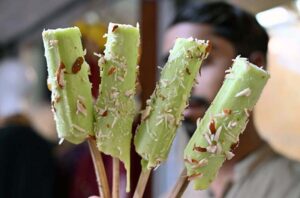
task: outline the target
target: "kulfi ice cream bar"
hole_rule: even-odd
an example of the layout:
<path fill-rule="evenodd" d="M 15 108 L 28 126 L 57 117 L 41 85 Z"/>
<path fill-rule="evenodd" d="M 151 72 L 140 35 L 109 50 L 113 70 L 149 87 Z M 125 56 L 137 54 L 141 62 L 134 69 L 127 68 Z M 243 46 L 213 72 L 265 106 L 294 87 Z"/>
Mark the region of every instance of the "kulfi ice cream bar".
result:
<path fill-rule="evenodd" d="M 110 23 L 109 26 L 107 36 L 106 48 L 103 55 L 99 55 L 99 64 L 101 68 L 101 82 L 99 92 L 99 97 L 95 106 L 95 116 L 96 120 L 95 129 L 98 149 L 104 153 L 120 159 L 124 164 L 127 171 L 127 186 L 126 190 L 130 191 L 130 150 L 132 134 L 132 124 L 136 113 L 135 94 L 136 81 L 138 70 L 138 61 L 140 41 L 139 27 L 134 27 L 130 25 L 125 25 Z"/>
<path fill-rule="evenodd" d="M 160 79 L 151 97 L 147 102 L 147 105 L 145 109 L 142 113 L 142 121 L 136 132 L 134 143 L 137 151 L 142 158 L 142 165 L 144 170 L 154 168 L 166 160 L 168 154 L 175 135 L 176 130 L 181 122 L 183 110 L 186 108 L 191 89 L 194 84 L 196 75 L 199 73 L 199 69 L 202 62 L 208 55 L 210 48 L 209 42 L 191 38 L 187 39 L 181 38 L 177 38 L 174 46 L 170 53 L 168 60 L 161 73 Z"/>
<path fill-rule="evenodd" d="M 89 66 L 85 61 L 84 57 L 85 53 L 82 46 L 80 30 L 76 27 L 69 28 L 50 30 L 44 30 L 42 34 L 48 71 L 48 77 L 47 82 L 49 90 L 51 90 L 51 99 L 52 109 L 56 123 L 57 132 L 61 143 L 64 139 L 70 142 L 77 144 L 83 142 L 89 135 L 93 136 L 93 107 L 91 89 L 91 84 L 88 78 L 89 70 Z"/>
<path fill-rule="evenodd" d="M 250 113 L 258 100 L 264 87 L 269 79 L 269 74 L 264 70 L 252 64 L 246 59 L 246 58 L 236 57 L 232 66 L 227 72 L 225 79 L 221 88 L 202 120 L 197 123 L 197 129 L 189 142 L 184 152 L 184 157 L 187 174 L 189 180 L 194 180 L 194 189 L 206 189 L 216 176 L 219 169 L 222 165 L 225 159 L 231 159 L 234 155 L 232 151 L 238 143 L 240 134 L 244 131 L 248 121 Z"/>

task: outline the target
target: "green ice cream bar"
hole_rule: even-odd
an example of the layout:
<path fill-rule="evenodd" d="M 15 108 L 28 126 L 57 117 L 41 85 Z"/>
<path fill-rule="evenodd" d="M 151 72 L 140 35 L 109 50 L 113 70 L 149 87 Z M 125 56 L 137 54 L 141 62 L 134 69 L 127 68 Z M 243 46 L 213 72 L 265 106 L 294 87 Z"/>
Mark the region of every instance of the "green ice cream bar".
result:
<path fill-rule="evenodd" d="M 175 133 L 182 119 L 182 113 L 186 107 L 190 92 L 195 81 L 196 76 L 199 71 L 202 62 L 208 55 L 210 48 L 209 42 L 190 38 L 188 39 L 178 38 L 175 43 L 167 62 L 161 73 L 160 79 L 151 97 L 147 102 L 146 108 L 142 114 L 142 122 L 137 131 L 134 141 L 136 150 L 142 157 L 142 165 L 144 170 L 156 167 L 162 162 L 166 160 L 171 145 L 175 136 Z"/>
<path fill-rule="evenodd" d="M 136 111 L 136 107 L 134 98 L 136 81 L 138 69 L 137 63 L 138 63 L 140 40 L 139 28 L 129 25 L 125 25 L 110 23 L 108 30 L 106 48 L 103 56 L 100 56 L 99 63 L 101 70 L 101 81 L 98 100 L 95 107 L 96 111 L 96 118 L 95 131 L 99 150 L 114 157 L 119 158 L 124 164 L 127 171 L 127 186 L 126 190 L 130 191 L 130 150 L 132 134 L 132 125 Z"/>
<path fill-rule="evenodd" d="M 89 68 L 88 64 L 84 61 L 84 53 L 81 42 L 81 35 L 80 30 L 76 27 L 52 30 L 46 30 L 42 32 L 48 71 L 48 77 L 47 81 L 48 87 L 52 92 L 51 99 L 52 109 L 56 123 L 57 132 L 61 142 L 65 139 L 70 142 L 77 144 L 83 142 L 88 135 L 93 135 L 93 109 L 91 89 L 91 85 L 88 78 Z"/>
<path fill-rule="evenodd" d="M 248 62 L 246 58 L 237 57 L 234 61 L 232 68 L 226 71 L 225 81 L 214 100 L 201 121 L 197 123 L 197 128 L 195 132 L 184 151 L 184 158 L 187 171 L 188 179 L 194 181 L 194 189 L 206 189 L 216 176 L 219 169 L 222 165 L 225 159 L 230 160 L 234 155 L 232 151 L 238 143 L 239 139 L 239 135 L 243 132 L 246 127 L 250 113 L 260 96 L 263 89 L 269 78 L 269 74 L 262 69 Z"/>

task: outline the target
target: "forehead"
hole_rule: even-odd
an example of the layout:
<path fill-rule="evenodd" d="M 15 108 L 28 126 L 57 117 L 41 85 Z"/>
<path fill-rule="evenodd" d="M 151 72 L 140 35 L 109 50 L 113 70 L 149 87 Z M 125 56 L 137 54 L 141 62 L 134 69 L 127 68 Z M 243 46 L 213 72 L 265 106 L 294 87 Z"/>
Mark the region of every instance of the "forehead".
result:
<path fill-rule="evenodd" d="M 210 41 L 215 49 L 227 47 L 228 48 L 234 49 L 233 45 L 230 42 L 223 38 L 215 34 L 214 35 L 213 27 L 209 25 L 204 24 L 188 23 L 179 23 L 168 30 L 165 35 L 163 47 L 163 52 L 166 53 L 173 47 L 175 41 L 177 37 L 187 38 L 192 37 L 203 40 L 210 40 Z"/>

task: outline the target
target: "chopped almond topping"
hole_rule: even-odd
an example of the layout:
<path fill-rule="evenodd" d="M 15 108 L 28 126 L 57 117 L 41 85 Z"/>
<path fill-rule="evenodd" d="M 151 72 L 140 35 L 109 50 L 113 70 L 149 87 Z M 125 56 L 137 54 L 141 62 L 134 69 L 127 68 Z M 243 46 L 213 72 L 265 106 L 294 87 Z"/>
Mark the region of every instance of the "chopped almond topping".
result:
<path fill-rule="evenodd" d="M 199 146 L 194 146 L 193 149 L 194 150 L 198 152 L 205 152 L 208 150 L 206 148 Z"/>
<path fill-rule="evenodd" d="M 235 96 L 236 97 L 246 96 L 247 97 L 251 95 L 251 89 L 249 88 L 247 88 L 237 93 Z"/>
<path fill-rule="evenodd" d="M 197 164 L 200 162 L 198 160 L 194 159 L 184 159 L 185 162 L 192 164 Z"/>
<path fill-rule="evenodd" d="M 77 100 L 77 109 L 76 114 L 80 113 L 79 112 L 83 114 L 85 116 L 87 116 L 87 110 L 85 104 L 84 105 L 83 101 L 79 100 Z"/>
<path fill-rule="evenodd" d="M 226 115 L 230 115 L 232 112 L 232 110 L 230 109 L 223 109 L 223 113 Z"/>
<path fill-rule="evenodd" d="M 228 74 L 232 72 L 232 68 L 228 68 L 230 69 L 225 70 L 225 74 Z"/>
<path fill-rule="evenodd" d="M 195 169 L 196 168 L 198 168 L 208 165 L 208 161 L 206 158 L 202 159 L 196 164 L 191 167 Z"/>
<path fill-rule="evenodd" d="M 108 72 L 108 76 L 109 76 L 116 72 L 116 67 L 112 66 L 109 70 Z"/>
<path fill-rule="evenodd" d="M 206 54 L 211 52 L 212 46 L 211 42 L 209 40 L 207 43 L 207 48 L 206 46 L 205 52 Z"/>
<path fill-rule="evenodd" d="M 237 122 L 232 120 L 228 123 L 227 128 L 230 130 L 237 126 Z"/>
<path fill-rule="evenodd" d="M 230 147 L 231 152 L 232 151 L 236 149 L 238 147 L 239 143 L 239 141 L 235 142 L 237 143 L 233 143 Z"/>
<path fill-rule="evenodd" d="M 244 111 L 247 117 L 251 116 L 250 115 L 250 110 L 246 108 L 245 107 Z"/>
<path fill-rule="evenodd" d="M 216 146 L 218 145 L 211 145 L 206 148 L 207 150 L 207 152 L 212 153 L 216 153 L 218 147 Z"/>
<path fill-rule="evenodd" d="M 86 132 L 83 128 L 75 124 L 72 124 L 72 127 L 78 131 L 84 133 Z"/>
<path fill-rule="evenodd" d="M 81 67 L 84 61 L 83 57 L 78 57 L 73 64 L 72 69 L 72 73 L 74 74 L 78 73 L 81 69 Z"/>
<path fill-rule="evenodd" d="M 213 139 L 214 141 L 218 141 L 222 130 L 222 126 L 220 126 L 217 130 L 215 134 Z"/>
<path fill-rule="evenodd" d="M 104 64 L 106 64 L 106 60 L 105 60 L 104 56 L 101 55 L 101 56 L 98 61 L 98 66 L 100 66 L 100 67 Z"/>
<path fill-rule="evenodd" d="M 53 47 L 58 45 L 58 40 L 56 40 L 52 39 L 54 40 L 49 40 L 49 43 L 50 47 Z"/>
<path fill-rule="evenodd" d="M 120 76 L 117 76 L 117 79 L 122 82 L 124 81 L 124 78 Z"/>
<path fill-rule="evenodd" d="M 112 29 L 112 33 L 113 32 L 118 28 L 118 25 L 114 25 Z"/>
<path fill-rule="evenodd" d="M 126 91 L 125 92 L 125 96 L 129 97 L 133 95 L 134 94 L 134 90 L 128 90 Z"/>
<path fill-rule="evenodd" d="M 208 133 L 206 133 L 205 132 L 204 137 L 209 145 L 213 144 L 212 143 L 210 137 Z"/>
<path fill-rule="evenodd" d="M 56 78 L 58 86 L 62 89 L 65 85 L 64 78 L 64 76 L 65 66 L 63 62 L 61 62 L 56 72 Z"/>
<path fill-rule="evenodd" d="M 102 117 L 106 117 L 108 115 L 108 111 L 106 109 L 101 115 Z"/>
<path fill-rule="evenodd" d="M 227 151 L 226 153 L 225 151 L 225 156 L 227 160 L 230 160 L 235 156 L 234 153 L 230 152 L 232 151 Z"/>
<path fill-rule="evenodd" d="M 211 133 L 211 134 L 215 134 L 216 132 L 215 120 L 214 122 L 213 118 L 209 124 L 209 129 Z"/>
<path fill-rule="evenodd" d="M 149 116 L 152 109 L 152 107 L 151 106 L 147 106 L 146 108 L 142 113 L 142 118 L 141 116 L 142 122 L 144 120 Z"/>
<path fill-rule="evenodd" d="M 64 142 L 64 138 L 60 138 L 59 142 L 57 143 L 60 145 Z"/>

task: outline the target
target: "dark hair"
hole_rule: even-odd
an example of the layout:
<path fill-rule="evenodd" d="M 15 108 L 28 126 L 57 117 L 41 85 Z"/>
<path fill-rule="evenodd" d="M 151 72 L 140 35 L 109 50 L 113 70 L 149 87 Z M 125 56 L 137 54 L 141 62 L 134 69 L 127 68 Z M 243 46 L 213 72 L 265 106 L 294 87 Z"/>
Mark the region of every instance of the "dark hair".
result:
<path fill-rule="evenodd" d="M 225 2 L 212 2 L 210 3 L 188 3 L 183 7 L 179 9 L 171 25 L 172 26 L 179 23 L 186 22 L 198 23 L 207 24 L 213 26 L 214 32 L 215 34 L 224 38 L 231 42 L 234 46 L 237 54 L 247 57 L 249 57 L 252 52 L 257 51 L 261 51 L 265 57 L 267 53 L 268 43 L 269 38 L 266 31 L 257 21 L 254 16 L 247 12 L 239 8 L 229 4 Z"/>

